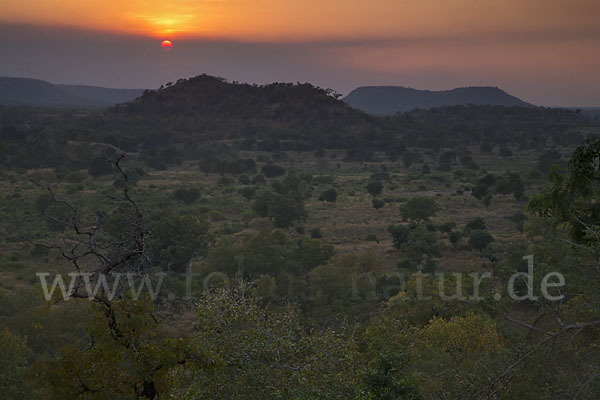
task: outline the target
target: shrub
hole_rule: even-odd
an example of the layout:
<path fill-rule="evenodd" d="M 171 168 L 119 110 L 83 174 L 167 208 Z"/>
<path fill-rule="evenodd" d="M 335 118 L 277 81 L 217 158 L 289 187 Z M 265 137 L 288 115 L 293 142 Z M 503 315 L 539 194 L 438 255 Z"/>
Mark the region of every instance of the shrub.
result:
<path fill-rule="evenodd" d="M 377 210 L 384 207 L 386 202 L 380 199 L 374 198 L 372 201 L 372 206 Z"/>
<path fill-rule="evenodd" d="M 379 243 L 378 237 L 374 234 L 368 234 L 365 239 L 367 241 L 371 241 Z"/>
<path fill-rule="evenodd" d="M 463 231 L 465 235 L 469 235 L 472 231 L 477 230 L 486 230 L 487 228 L 484 219 L 481 217 L 476 217 L 468 222 L 465 226 Z"/>
<path fill-rule="evenodd" d="M 461 232 L 457 231 L 453 231 L 449 233 L 449 239 L 452 244 L 456 246 L 462 238 L 463 236 Z"/>
<path fill-rule="evenodd" d="M 335 189 L 331 188 L 321 193 L 320 197 L 319 195 L 319 200 L 323 202 L 328 201 L 326 202 L 335 203 L 337 199 L 337 192 Z"/>
<path fill-rule="evenodd" d="M 320 228 L 319 227 L 315 227 L 310 230 L 310 234 L 311 238 L 316 239 L 321 239 L 323 236 L 323 234 Z"/>
<path fill-rule="evenodd" d="M 178 188 L 174 193 L 175 199 L 188 205 L 193 203 L 199 199 L 201 194 L 199 189 L 195 188 L 188 188 L 190 189 L 182 188 Z"/>
<path fill-rule="evenodd" d="M 242 185 L 249 185 L 250 183 L 250 178 L 246 175 L 242 175 L 238 178 L 238 182 Z"/>
<path fill-rule="evenodd" d="M 266 183 L 266 181 L 265 176 L 261 174 L 258 174 L 254 176 L 251 181 L 252 184 L 262 184 Z"/>
<path fill-rule="evenodd" d="M 255 187 L 245 186 L 247 187 L 243 187 L 238 190 L 238 193 L 247 200 L 249 201 L 253 199 L 256 193 L 256 189 Z"/>

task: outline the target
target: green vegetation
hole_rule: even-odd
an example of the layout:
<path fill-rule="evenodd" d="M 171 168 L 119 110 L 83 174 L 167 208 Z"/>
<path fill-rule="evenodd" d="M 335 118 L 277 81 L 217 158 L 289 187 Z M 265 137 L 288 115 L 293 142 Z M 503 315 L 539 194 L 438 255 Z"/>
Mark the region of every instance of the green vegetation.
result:
<path fill-rule="evenodd" d="M 330 92 L 307 85 L 239 85 L 204 76 L 146 93 L 140 100 L 108 111 L 84 114 L 19 108 L 1 108 L 0 231 L 0 397 L 10 399 L 430 399 L 451 398 L 484 399 L 596 399 L 600 392 L 600 295 L 599 262 L 600 202 L 598 162 L 600 153 L 598 122 L 567 110 L 465 106 L 413 111 L 378 119 L 348 108 Z M 48 290 L 59 272 L 65 279 L 80 270 L 97 294 L 90 302 L 84 277 L 69 300 L 63 299 L 58 284 L 50 302 L 45 300 L 38 272 L 47 273 Z M 100 272 L 123 275 L 122 286 L 103 285 Z M 140 296 L 128 283 L 161 286 L 154 299 L 146 289 Z"/>

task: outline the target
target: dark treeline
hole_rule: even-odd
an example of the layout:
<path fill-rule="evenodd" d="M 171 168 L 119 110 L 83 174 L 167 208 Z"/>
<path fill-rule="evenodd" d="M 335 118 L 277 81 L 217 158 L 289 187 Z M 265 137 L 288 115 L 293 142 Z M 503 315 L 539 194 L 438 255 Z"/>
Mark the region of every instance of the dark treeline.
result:
<path fill-rule="evenodd" d="M 583 138 L 600 132 L 600 121 L 572 110 L 491 106 L 459 106 L 407 112 L 388 117 L 373 117 L 351 108 L 336 98 L 337 94 L 306 84 L 272 84 L 263 86 L 229 83 L 219 78 L 203 75 L 187 80 L 182 80 L 155 91 L 147 91 L 135 101 L 95 113 L 72 111 L 8 107 L 0 107 L 0 165 L 6 168 L 69 167 L 81 167 L 100 154 L 94 144 L 101 143 L 128 152 L 139 152 L 148 166 L 160 169 L 186 159 L 217 158 L 232 150 L 256 150 L 272 152 L 291 150 L 348 149 L 347 161 L 370 161 L 375 151 L 385 151 L 392 161 L 400 159 L 407 146 L 437 150 L 478 144 L 483 151 L 522 149 L 539 149 L 553 145 L 562 146 L 578 144 Z M 241 166 L 231 165 L 232 170 L 241 172 Z M 228 169 L 222 165 L 205 168 Z M 213 154 L 206 154 L 208 146 Z"/>

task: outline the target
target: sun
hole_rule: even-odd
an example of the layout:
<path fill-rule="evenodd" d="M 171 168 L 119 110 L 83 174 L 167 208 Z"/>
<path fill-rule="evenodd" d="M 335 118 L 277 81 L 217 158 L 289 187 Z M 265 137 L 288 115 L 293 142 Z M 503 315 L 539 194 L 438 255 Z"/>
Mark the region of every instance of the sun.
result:
<path fill-rule="evenodd" d="M 163 42 L 162 40 L 161 47 L 166 48 L 171 48 L 173 47 L 173 43 L 169 40 L 164 40 Z"/>

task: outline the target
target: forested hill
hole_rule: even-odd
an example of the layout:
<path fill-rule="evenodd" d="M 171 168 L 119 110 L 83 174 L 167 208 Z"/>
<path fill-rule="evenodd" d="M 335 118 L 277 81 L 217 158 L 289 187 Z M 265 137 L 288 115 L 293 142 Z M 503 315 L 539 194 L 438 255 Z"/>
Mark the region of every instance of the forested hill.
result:
<path fill-rule="evenodd" d="M 202 75 L 189 79 L 183 79 L 156 90 L 148 90 L 132 102 L 116 106 L 103 113 L 105 131 L 116 136 L 143 134 L 146 141 L 153 140 L 173 142 L 192 139 L 209 140 L 233 139 L 294 141 L 294 146 L 302 148 L 304 142 L 310 142 L 310 146 L 339 147 L 339 142 L 351 137 L 362 137 L 367 131 L 377 129 L 374 118 L 348 106 L 331 90 L 326 90 L 307 84 L 274 83 L 262 86 L 227 82 L 223 79 L 206 75 Z"/>
<path fill-rule="evenodd" d="M 377 115 L 388 115 L 416 109 L 427 109 L 446 106 L 463 105 L 491 105 L 527 107 L 533 106 L 517 98 L 496 87 L 466 87 L 443 91 L 416 90 L 412 88 L 393 86 L 366 86 L 355 89 L 343 99 L 349 105 L 370 114 Z"/>

